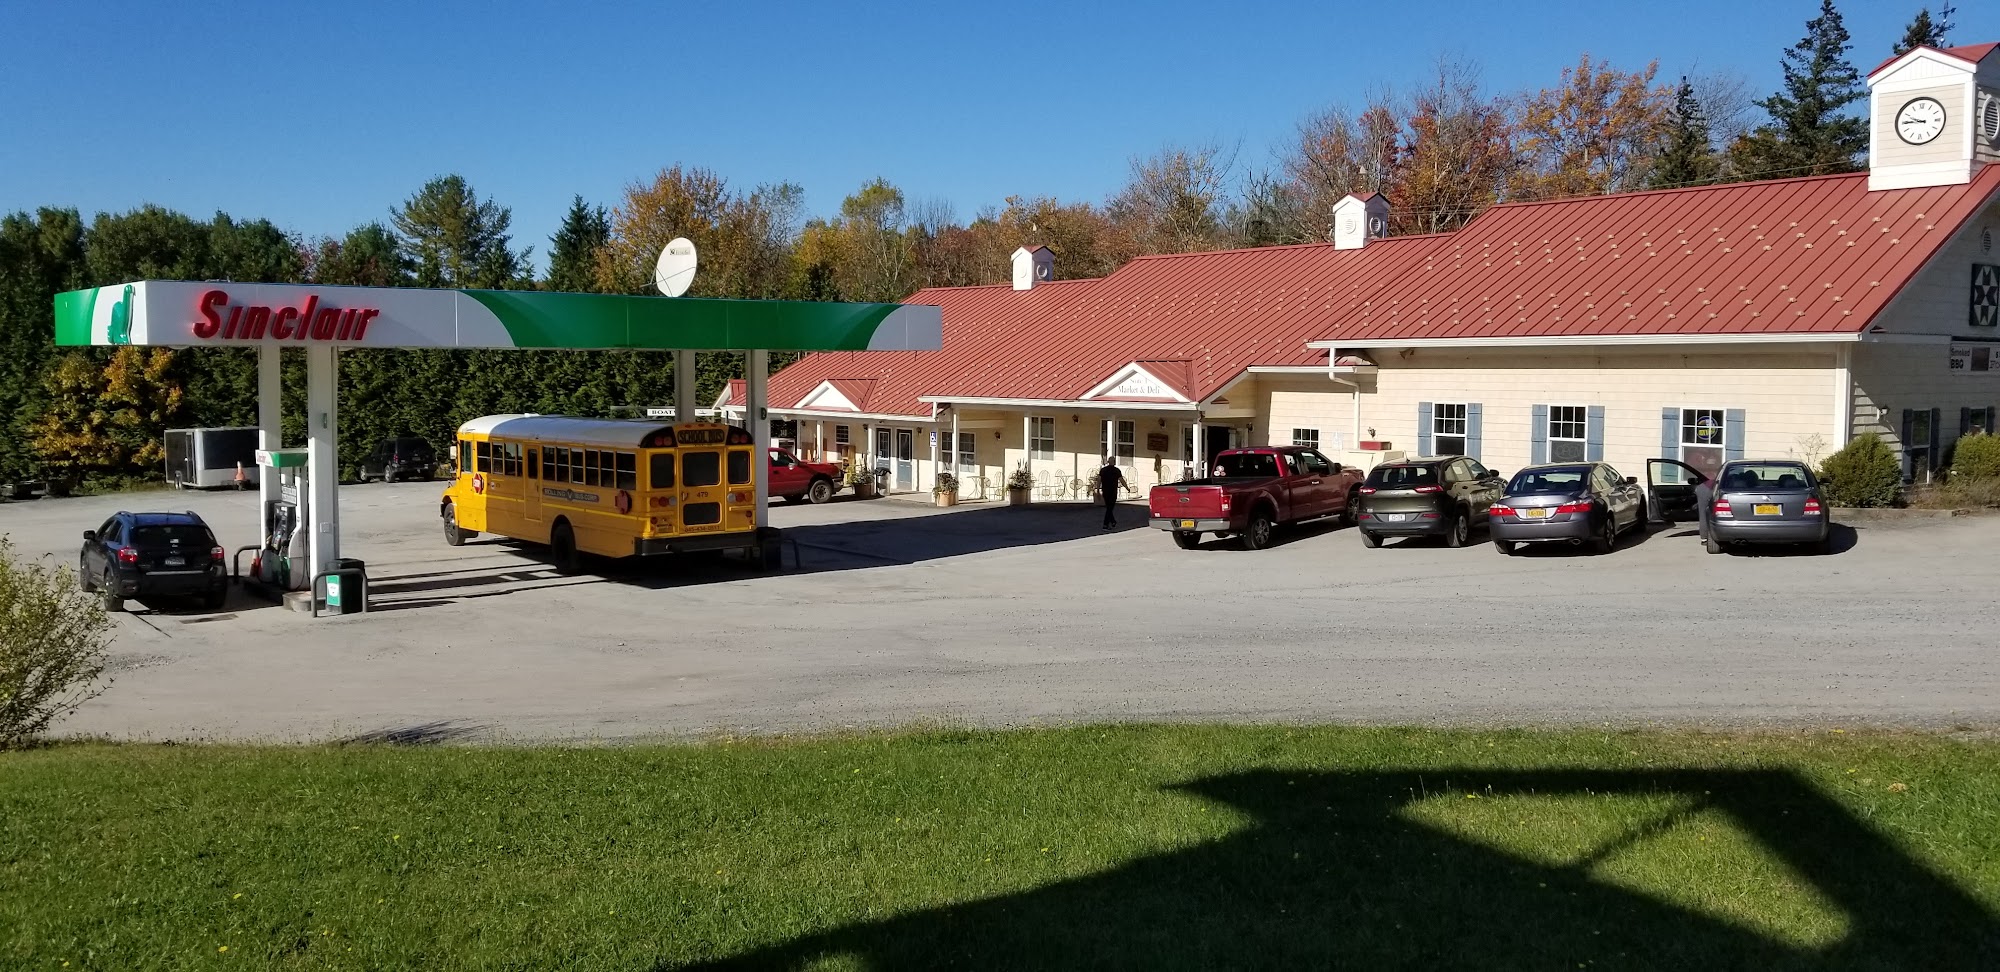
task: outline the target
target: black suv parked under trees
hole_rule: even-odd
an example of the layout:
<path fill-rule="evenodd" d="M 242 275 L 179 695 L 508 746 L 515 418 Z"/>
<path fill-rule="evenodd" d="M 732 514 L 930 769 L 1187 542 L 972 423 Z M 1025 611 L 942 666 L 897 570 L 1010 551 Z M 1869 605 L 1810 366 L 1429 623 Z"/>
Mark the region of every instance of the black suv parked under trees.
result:
<path fill-rule="evenodd" d="M 428 481 L 435 477 L 438 464 L 437 454 L 427 441 L 416 437 L 401 436 L 379 441 L 357 467 L 357 478 L 363 481 L 377 479 L 387 482 L 412 479 Z"/>
<path fill-rule="evenodd" d="M 122 610 L 124 599 L 175 596 L 196 597 L 210 610 L 222 608 L 227 596 L 226 554 L 205 522 L 195 513 L 133 513 L 120 511 L 95 530 L 84 531 L 77 573 L 83 591 L 102 594 L 106 610 Z"/>

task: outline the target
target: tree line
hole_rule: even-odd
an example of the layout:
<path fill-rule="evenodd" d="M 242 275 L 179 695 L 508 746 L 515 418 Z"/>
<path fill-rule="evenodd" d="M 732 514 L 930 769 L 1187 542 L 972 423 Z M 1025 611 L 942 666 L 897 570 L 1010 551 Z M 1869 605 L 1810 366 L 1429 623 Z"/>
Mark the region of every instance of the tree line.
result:
<path fill-rule="evenodd" d="M 670 238 L 689 236 L 703 259 L 690 296 L 765 299 L 897 301 L 924 287 L 1003 283 L 1015 247 L 1046 244 L 1057 256 L 1058 278 L 1101 277 L 1136 256 L 1327 240 L 1333 205 L 1351 192 L 1380 192 L 1391 202 L 1390 234 L 1449 232 L 1498 203 L 1858 170 L 1869 134 L 1854 106 L 1866 98 L 1847 32 L 1832 0 L 1824 0 L 1801 40 L 1783 51 L 1781 89 L 1753 100 L 1741 79 L 1722 74 L 1662 81 L 1655 62 L 1627 70 L 1584 54 L 1548 88 L 1489 96 L 1472 64 L 1444 59 L 1413 90 L 1373 92 L 1360 106 L 1331 106 L 1304 119 L 1264 166 L 1244 165 L 1235 147 L 1173 144 L 1132 160 L 1126 184 L 1101 203 L 1022 194 L 960 220 L 947 203 L 911 199 L 884 178 L 860 186 L 829 216 L 805 219 L 804 191 L 790 182 L 741 188 L 706 167 L 674 165 L 629 185 L 611 207 L 575 199 L 550 243 L 547 272 L 537 274 L 529 249 L 515 247 L 511 211 L 454 174 L 432 180 L 376 221 L 334 238 L 301 238 L 268 222 L 218 214 L 206 221 L 154 206 L 84 220 L 76 209 L 50 207 L 0 218 L 0 483 L 43 475 L 68 480 L 159 476 L 162 428 L 253 424 L 256 412 L 253 350 L 54 349 L 51 296 L 65 290 L 146 279 L 649 293 L 653 261 Z M 340 357 L 341 452 L 350 463 L 386 436 L 416 434 L 442 445 L 467 417 L 513 411 L 592 415 L 672 400 L 670 353 L 382 350 Z M 1945 44 L 1952 9 L 1920 10 L 1892 51 Z M 707 402 L 741 369 L 740 355 L 704 352 L 697 360 L 698 397 Z M 303 357 L 287 350 L 287 443 L 303 440 Z"/>

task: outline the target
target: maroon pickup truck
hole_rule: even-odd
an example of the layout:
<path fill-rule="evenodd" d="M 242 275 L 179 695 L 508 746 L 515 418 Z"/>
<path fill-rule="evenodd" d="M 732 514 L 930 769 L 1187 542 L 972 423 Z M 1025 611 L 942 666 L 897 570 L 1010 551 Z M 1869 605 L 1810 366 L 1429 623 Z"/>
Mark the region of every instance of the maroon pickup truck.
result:
<path fill-rule="evenodd" d="M 1148 495 L 1152 527 L 1172 532 L 1177 545 L 1187 550 L 1196 547 L 1205 531 L 1221 536 L 1240 535 L 1249 549 L 1269 547 L 1276 527 L 1329 516 L 1339 516 L 1345 525 L 1354 523 L 1362 472 L 1334 463 L 1312 448 L 1292 446 L 1244 448 L 1222 452 L 1215 458 L 1211 477 L 1155 486 Z"/>

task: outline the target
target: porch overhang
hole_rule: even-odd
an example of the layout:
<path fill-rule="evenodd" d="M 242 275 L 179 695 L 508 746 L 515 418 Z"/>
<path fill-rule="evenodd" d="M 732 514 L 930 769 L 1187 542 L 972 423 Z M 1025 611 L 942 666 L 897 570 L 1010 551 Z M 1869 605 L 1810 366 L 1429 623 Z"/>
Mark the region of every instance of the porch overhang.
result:
<path fill-rule="evenodd" d="M 1069 400 L 942 396 L 920 396 L 919 400 L 936 405 L 1001 407 L 1006 408 L 1117 411 L 1122 412 L 1139 411 L 1194 412 L 1199 411 L 1199 404 L 1192 402 L 1160 402 L 1121 400 Z"/>
<path fill-rule="evenodd" d="M 1394 348 L 1461 348 L 1588 347 L 1703 345 L 1736 346 L 1762 344 L 1808 344 L 1853 343 L 1865 340 L 1861 332 L 1778 332 L 1772 333 L 1688 334 L 1552 335 L 1505 337 L 1349 339 L 1309 341 L 1307 347 L 1331 351 Z"/>

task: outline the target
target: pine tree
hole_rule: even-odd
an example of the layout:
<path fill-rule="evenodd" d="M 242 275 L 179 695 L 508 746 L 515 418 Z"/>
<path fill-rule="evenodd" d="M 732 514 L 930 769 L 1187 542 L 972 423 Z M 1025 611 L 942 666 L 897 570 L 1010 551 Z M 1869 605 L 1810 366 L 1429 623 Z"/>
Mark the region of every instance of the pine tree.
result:
<path fill-rule="evenodd" d="M 1907 28 L 1904 37 L 1893 48 L 1893 55 L 1900 56 L 1921 46 L 1940 49 L 1946 46 L 1946 34 L 1953 25 L 1950 20 L 1956 9 L 1948 3 L 1942 6 L 1937 17 L 1933 19 L 1928 7 L 1921 8 Z"/>
<path fill-rule="evenodd" d="M 551 238 L 550 265 L 545 284 L 547 290 L 567 292 L 594 292 L 597 255 L 609 242 L 611 229 L 607 211 L 604 207 L 589 207 L 578 194 L 559 231 Z"/>
<path fill-rule="evenodd" d="M 1714 180 L 1720 172 L 1720 160 L 1711 143 L 1709 122 L 1690 81 L 1684 77 L 1677 88 L 1675 102 L 1665 136 L 1649 177 L 1649 187 L 1664 188 L 1704 184 Z"/>
<path fill-rule="evenodd" d="M 1823 0 L 1819 17 L 1808 21 L 1806 37 L 1783 54 L 1784 89 L 1757 103 L 1770 115 L 1770 124 L 1760 126 L 1731 147 L 1730 160 L 1738 172 L 1749 178 L 1777 178 L 1857 171 L 1868 140 L 1866 120 L 1846 112 L 1847 107 L 1867 96 L 1858 72 L 1845 56 L 1851 47 L 1850 36 L 1832 0 Z"/>

